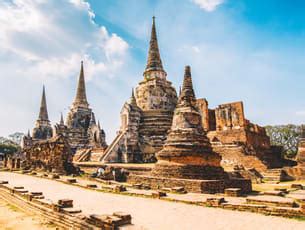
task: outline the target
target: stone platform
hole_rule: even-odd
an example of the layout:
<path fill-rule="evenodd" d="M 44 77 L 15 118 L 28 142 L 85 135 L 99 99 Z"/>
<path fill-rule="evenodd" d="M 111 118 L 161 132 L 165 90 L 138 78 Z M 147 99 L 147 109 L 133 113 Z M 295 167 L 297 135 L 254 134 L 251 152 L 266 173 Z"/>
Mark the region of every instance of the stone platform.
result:
<path fill-rule="evenodd" d="M 232 188 L 232 187 L 241 189 L 241 193 L 248 193 L 252 191 L 251 180 L 243 179 L 237 179 L 215 180 L 207 180 L 187 179 L 169 178 L 152 176 L 148 175 L 140 175 L 130 174 L 128 177 L 127 182 L 133 184 L 138 184 L 140 183 L 149 185 L 153 189 L 160 189 L 166 187 L 170 188 L 177 187 L 183 187 L 187 192 L 198 193 L 207 193 L 211 194 L 218 193 L 224 193 L 224 188 Z"/>

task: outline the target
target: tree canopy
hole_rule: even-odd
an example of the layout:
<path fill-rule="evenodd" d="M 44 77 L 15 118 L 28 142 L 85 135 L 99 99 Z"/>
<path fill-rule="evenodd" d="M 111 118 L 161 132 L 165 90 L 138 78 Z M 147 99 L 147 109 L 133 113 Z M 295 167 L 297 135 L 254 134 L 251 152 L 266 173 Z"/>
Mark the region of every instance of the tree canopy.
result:
<path fill-rule="evenodd" d="M 301 134 L 301 125 L 296 125 L 290 124 L 288 125 L 287 125 L 266 126 L 266 131 L 271 140 L 271 144 L 277 146 L 283 146 L 283 154 L 288 158 L 292 158 L 296 156 L 298 149 L 298 141 Z"/>

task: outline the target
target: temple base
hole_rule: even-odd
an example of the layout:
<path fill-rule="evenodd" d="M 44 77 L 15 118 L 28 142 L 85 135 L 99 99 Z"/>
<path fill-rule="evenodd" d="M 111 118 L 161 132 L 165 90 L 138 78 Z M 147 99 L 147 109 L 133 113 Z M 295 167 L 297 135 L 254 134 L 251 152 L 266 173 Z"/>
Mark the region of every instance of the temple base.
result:
<path fill-rule="evenodd" d="M 243 179 L 237 179 L 215 180 L 206 180 L 186 179 L 168 178 L 162 177 L 158 177 L 147 175 L 140 175 L 130 174 L 128 178 L 127 182 L 133 184 L 139 184 L 139 183 L 148 185 L 155 190 L 165 188 L 183 187 L 187 192 L 198 193 L 206 193 L 210 194 L 219 193 L 224 193 L 225 188 L 240 188 L 242 193 L 248 193 L 252 191 L 251 180 Z"/>

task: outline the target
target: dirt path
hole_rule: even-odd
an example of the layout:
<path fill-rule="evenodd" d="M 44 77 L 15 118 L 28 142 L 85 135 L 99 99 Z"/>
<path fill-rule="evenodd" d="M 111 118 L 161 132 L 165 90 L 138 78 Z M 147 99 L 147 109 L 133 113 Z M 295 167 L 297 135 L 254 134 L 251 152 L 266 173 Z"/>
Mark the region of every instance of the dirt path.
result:
<path fill-rule="evenodd" d="M 56 228 L 55 226 L 43 220 L 36 216 L 32 216 L 25 213 L 16 207 L 0 199 L 0 229 L 3 230 L 55 230 Z"/>
<path fill-rule="evenodd" d="M 268 230 L 305 230 L 305 222 L 296 220 L 270 216 L 266 216 L 259 214 L 226 210 L 214 208 L 210 208 L 158 200 L 105 193 L 85 189 L 42 178 L 37 178 L 25 175 L 5 172 L 0 172 L 0 180 L 8 180 L 11 185 L 21 185 L 30 191 L 41 191 L 47 199 L 55 201 L 62 198 L 69 198 L 74 200 L 75 207 L 80 208 L 84 214 L 110 214 L 116 211 L 122 211 L 131 214 L 133 219 L 134 229 L 183 230 L 193 229 L 234 230 L 246 229 L 247 230 Z"/>

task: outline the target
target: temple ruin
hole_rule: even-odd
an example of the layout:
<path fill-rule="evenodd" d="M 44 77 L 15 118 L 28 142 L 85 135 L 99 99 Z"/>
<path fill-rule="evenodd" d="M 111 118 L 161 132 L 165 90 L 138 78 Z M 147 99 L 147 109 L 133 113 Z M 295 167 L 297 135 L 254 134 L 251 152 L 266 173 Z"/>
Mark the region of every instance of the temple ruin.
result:
<path fill-rule="evenodd" d="M 296 158 L 296 160 L 299 166 L 301 166 L 305 168 L 305 126 L 302 126 L 302 131 L 299 141 L 298 148 L 298 152 Z"/>
<path fill-rule="evenodd" d="M 161 149 L 166 139 L 167 133 L 170 128 L 174 111 L 177 101 L 177 93 L 171 82 L 167 80 L 167 74 L 163 67 L 159 51 L 155 22 L 155 18 L 153 18 L 150 43 L 147 64 L 143 76 L 143 80 L 139 82 L 138 86 L 132 92 L 131 99 L 125 103 L 121 111 L 121 126 L 117 136 L 107 149 L 104 155 L 100 156 L 100 161 L 111 162 L 156 162 L 155 153 Z"/>
<path fill-rule="evenodd" d="M 62 113 L 60 118 L 60 122 L 53 127 L 51 125 L 48 116 L 47 104 L 46 100 L 45 87 L 43 87 L 42 97 L 40 107 L 39 115 L 31 136 L 29 131 L 26 136 L 23 137 L 22 143 L 23 151 L 27 156 L 27 161 L 34 164 L 33 166 L 36 167 L 38 162 L 42 162 L 43 168 L 55 168 L 60 172 L 69 161 L 71 164 L 73 155 L 79 150 L 79 151 L 96 149 L 100 152 L 105 150 L 107 146 L 105 139 L 105 131 L 100 127 L 100 123 L 96 121 L 95 116 L 87 101 L 83 63 L 82 61 L 77 87 L 76 96 L 68 114 L 65 123 Z M 43 152 L 39 153 L 38 149 L 43 149 Z M 54 165 L 58 163 L 58 167 Z"/>
<path fill-rule="evenodd" d="M 156 153 L 157 162 L 152 170 L 151 175 L 145 175 L 131 174 L 128 178 L 128 182 L 133 183 L 145 183 L 155 189 L 159 188 L 181 186 L 189 192 L 194 192 L 215 193 L 219 192 L 223 193 L 225 188 L 232 187 L 237 188 L 246 193 L 251 191 L 251 181 L 241 177 L 235 178 L 225 172 L 221 165 L 221 155 L 213 151 L 210 142 L 202 125 L 202 117 L 196 105 L 196 99 L 192 82 L 190 67 L 186 66 L 182 90 L 180 95 L 174 112 L 172 124 L 163 147 L 160 151 Z"/>
<path fill-rule="evenodd" d="M 98 148 L 105 149 L 107 146 L 105 139 L 105 133 L 103 129 L 101 129 L 99 121 L 96 122 L 95 116 L 87 100 L 85 82 L 83 62 L 82 61 L 81 66 L 76 94 L 74 101 L 67 116 L 66 123 L 64 121 L 63 116 L 61 113 L 60 122 L 52 128 L 48 116 L 47 105 L 46 100 L 45 89 L 43 86 L 43 90 L 40 108 L 39 116 L 31 136 L 29 132 L 23 139 L 23 147 L 27 148 L 42 140 L 46 140 L 61 135 L 66 138 L 74 154 L 78 149 L 91 148 Z"/>
<path fill-rule="evenodd" d="M 163 68 L 158 45 L 156 30 L 155 19 L 153 18 L 152 28 L 147 63 L 145 70 L 143 74 L 144 78 L 132 92 L 131 99 L 124 104 L 120 114 L 121 120 L 121 126 L 116 137 L 106 150 L 99 157 L 95 157 L 95 160 L 107 163 L 118 162 L 127 163 L 156 162 L 156 152 L 160 151 L 166 140 L 171 124 L 173 117 L 173 112 L 177 103 L 177 95 L 175 89 L 167 79 L 167 75 Z M 222 157 L 221 165 L 233 170 L 234 166 L 238 165 L 248 168 L 255 168 L 264 171 L 270 168 L 282 167 L 286 162 L 281 155 L 281 148 L 270 145 L 270 138 L 268 137 L 264 128 L 258 125 L 251 123 L 245 116 L 243 102 L 238 102 L 223 104 L 214 109 L 210 109 L 207 100 L 203 98 L 194 100 L 194 105 L 198 110 L 201 116 L 201 124 L 207 135 L 212 145 L 213 150 L 223 156 Z"/>

